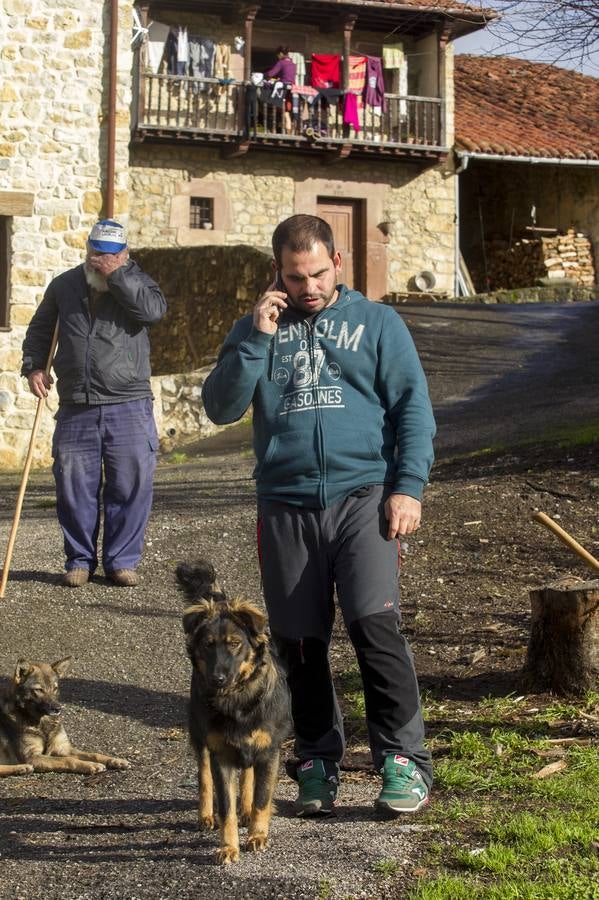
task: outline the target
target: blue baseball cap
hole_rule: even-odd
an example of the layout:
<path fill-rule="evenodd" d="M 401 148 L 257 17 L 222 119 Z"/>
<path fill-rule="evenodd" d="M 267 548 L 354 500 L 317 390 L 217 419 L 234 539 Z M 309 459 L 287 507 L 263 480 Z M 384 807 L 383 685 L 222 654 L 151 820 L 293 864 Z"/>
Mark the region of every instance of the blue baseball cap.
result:
<path fill-rule="evenodd" d="M 93 226 L 88 239 L 90 246 L 95 250 L 102 253 L 109 253 L 114 254 L 118 253 L 127 247 L 127 236 L 124 227 L 118 223 L 112 220 L 101 220 Z"/>

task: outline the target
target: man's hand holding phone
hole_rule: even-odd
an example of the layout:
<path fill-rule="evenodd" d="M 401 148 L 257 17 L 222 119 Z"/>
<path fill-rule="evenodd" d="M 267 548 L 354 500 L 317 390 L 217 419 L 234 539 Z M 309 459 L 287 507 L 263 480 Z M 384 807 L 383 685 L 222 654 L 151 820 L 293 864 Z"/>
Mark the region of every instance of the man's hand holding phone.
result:
<path fill-rule="evenodd" d="M 265 293 L 258 301 L 254 309 L 253 318 L 254 326 L 260 331 L 267 334 L 273 334 L 277 331 L 278 325 L 278 320 L 281 313 L 288 305 L 286 301 L 287 293 L 283 283 L 279 272 L 277 272 L 276 279 L 269 287 Z"/>

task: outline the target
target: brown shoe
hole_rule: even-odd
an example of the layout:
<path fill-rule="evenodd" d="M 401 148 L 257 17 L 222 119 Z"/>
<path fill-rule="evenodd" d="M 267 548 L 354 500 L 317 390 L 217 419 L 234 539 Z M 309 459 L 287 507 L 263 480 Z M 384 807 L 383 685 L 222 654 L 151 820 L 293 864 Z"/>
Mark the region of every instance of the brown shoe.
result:
<path fill-rule="evenodd" d="M 68 587 L 74 588 L 79 587 L 87 583 L 89 579 L 89 570 L 84 568 L 72 568 L 65 573 L 63 577 L 63 584 Z"/>
<path fill-rule="evenodd" d="M 139 578 L 134 570 L 124 569 L 118 569 L 106 573 L 107 578 L 111 580 L 115 584 L 119 586 L 129 586 L 127 587 L 137 586 L 139 582 Z"/>

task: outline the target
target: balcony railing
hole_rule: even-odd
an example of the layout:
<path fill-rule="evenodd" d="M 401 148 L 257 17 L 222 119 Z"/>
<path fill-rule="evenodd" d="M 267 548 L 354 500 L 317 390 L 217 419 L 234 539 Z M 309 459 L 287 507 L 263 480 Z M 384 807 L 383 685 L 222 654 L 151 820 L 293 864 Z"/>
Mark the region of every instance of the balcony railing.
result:
<path fill-rule="evenodd" d="M 385 94 L 385 109 L 380 109 L 364 104 L 361 97 L 357 97 L 352 125 L 344 121 L 344 93 L 340 92 L 333 96 L 303 88 L 273 98 L 266 90 L 238 82 L 225 82 L 210 78 L 146 74 L 142 76 L 137 133 L 139 137 L 181 138 L 187 140 L 256 144 L 313 148 L 380 150 L 426 154 L 443 151 L 443 105 L 441 99 Z"/>

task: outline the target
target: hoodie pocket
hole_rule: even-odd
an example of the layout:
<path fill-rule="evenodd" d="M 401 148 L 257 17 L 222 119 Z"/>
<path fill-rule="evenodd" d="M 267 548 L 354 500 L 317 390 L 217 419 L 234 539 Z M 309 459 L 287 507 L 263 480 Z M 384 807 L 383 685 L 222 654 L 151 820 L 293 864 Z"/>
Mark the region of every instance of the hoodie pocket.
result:
<path fill-rule="evenodd" d="M 258 462 L 254 474 L 259 481 L 274 484 L 284 484 L 318 480 L 320 473 L 316 448 L 316 438 L 314 432 L 298 431 L 280 433 L 272 437 L 262 460 Z"/>

